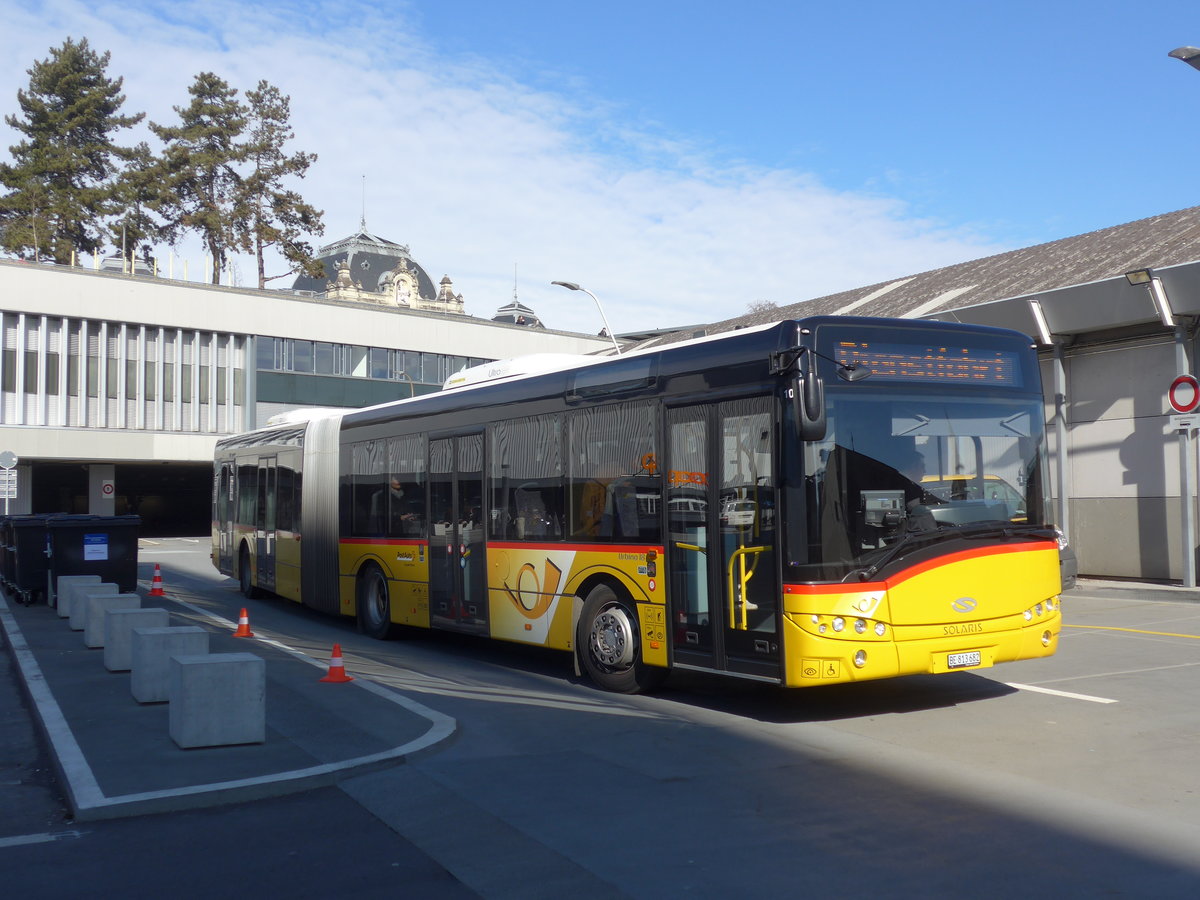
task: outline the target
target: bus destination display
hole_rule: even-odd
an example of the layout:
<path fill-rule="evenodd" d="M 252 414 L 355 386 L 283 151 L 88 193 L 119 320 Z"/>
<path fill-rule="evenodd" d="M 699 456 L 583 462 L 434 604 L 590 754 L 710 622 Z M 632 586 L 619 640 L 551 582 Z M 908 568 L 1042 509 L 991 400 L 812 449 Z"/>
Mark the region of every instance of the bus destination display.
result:
<path fill-rule="evenodd" d="M 1018 354 L 1010 351 L 954 346 L 931 346 L 873 341 L 838 341 L 833 354 L 839 363 L 853 364 L 870 369 L 874 379 L 933 382 L 953 382 L 1020 387 Z"/>

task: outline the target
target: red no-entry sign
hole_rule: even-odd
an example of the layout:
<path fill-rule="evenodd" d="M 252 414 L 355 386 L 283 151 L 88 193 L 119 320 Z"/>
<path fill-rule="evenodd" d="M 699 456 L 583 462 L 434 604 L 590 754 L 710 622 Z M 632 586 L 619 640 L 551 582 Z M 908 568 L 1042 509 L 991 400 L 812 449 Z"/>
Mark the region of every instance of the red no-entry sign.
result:
<path fill-rule="evenodd" d="M 1172 383 L 1168 392 L 1168 400 L 1172 408 L 1178 413 L 1188 413 L 1196 410 L 1200 403 L 1200 381 L 1189 373 L 1177 376 Z"/>

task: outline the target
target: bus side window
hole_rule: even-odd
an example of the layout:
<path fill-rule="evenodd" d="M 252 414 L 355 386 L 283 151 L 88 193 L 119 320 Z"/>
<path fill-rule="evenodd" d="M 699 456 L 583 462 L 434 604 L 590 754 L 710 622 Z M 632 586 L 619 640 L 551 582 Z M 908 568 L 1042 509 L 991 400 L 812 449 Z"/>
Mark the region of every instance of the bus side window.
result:
<path fill-rule="evenodd" d="M 575 538 L 604 540 L 660 540 L 659 516 L 662 488 L 657 466 L 653 405 L 634 402 L 575 411 L 569 425 L 571 463 L 570 496 L 572 504 L 569 533 Z"/>
<path fill-rule="evenodd" d="M 293 482 L 294 476 L 293 470 L 281 463 L 276 470 L 277 484 L 277 528 L 282 531 L 298 531 L 298 527 L 295 523 L 295 514 Z"/>
<path fill-rule="evenodd" d="M 237 471 L 238 495 L 237 524 L 251 526 L 256 525 L 257 491 L 257 480 L 258 472 L 256 460 L 249 464 L 240 464 Z"/>
<path fill-rule="evenodd" d="M 425 536 L 426 526 L 426 459 L 427 443 L 425 434 L 415 434 L 394 438 L 388 442 L 388 461 L 389 473 L 387 491 L 387 532 L 390 537 L 416 538 Z"/>
<path fill-rule="evenodd" d="M 562 537 L 564 513 L 564 490 L 560 448 L 561 416 L 549 415 L 495 423 L 491 429 L 490 496 L 491 507 L 489 517 L 492 537 L 504 539 L 542 539 Z"/>
<path fill-rule="evenodd" d="M 365 441 L 351 446 L 352 468 L 352 535 L 363 537 L 380 537 L 384 535 L 387 522 L 387 488 L 385 447 L 383 441 Z"/>
<path fill-rule="evenodd" d="M 393 473 L 389 481 L 388 493 L 389 511 L 389 537 L 419 537 L 424 535 L 425 527 L 425 486 L 419 475 L 400 473 Z"/>

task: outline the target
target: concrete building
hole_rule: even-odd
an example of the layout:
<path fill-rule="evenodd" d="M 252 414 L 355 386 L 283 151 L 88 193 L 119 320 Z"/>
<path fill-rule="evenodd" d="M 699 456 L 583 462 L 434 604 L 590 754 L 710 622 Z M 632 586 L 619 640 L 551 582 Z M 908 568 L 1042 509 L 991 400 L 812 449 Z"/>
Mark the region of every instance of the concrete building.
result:
<path fill-rule="evenodd" d="M 0 372 L 0 449 L 17 455 L 17 497 L 6 502 L 8 512 L 138 513 L 146 533 L 203 534 L 209 530 L 212 450 L 218 437 L 263 425 L 271 415 L 304 406 L 360 407 L 440 389 L 445 378 L 462 367 L 504 357 L 543 352 L 582 354 L 612 350 L 608 339 L 520 326 L 464 315 L 462 295 L 454 294 L 445 278 L 439 291 L 402 246 L 381 241 L 370 258 L 359 251 L 366 231 L 331 247 L 331 265 L 375 275 L 369 290 L 350 283 L 306 294 L 215 286 L 136 275 L 0 260 L 0 305 L 3 357 Z"/>

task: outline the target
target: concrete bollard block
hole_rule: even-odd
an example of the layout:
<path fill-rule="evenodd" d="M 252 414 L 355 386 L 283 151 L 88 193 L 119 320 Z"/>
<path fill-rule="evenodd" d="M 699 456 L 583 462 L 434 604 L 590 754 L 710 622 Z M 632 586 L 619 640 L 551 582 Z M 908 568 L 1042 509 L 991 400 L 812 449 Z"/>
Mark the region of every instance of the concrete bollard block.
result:
<path fill-rule="evenodd" d="M 101 576 L 93 574 L 87 575 L 66 575 L 58 577 L 55 584 L 55 591 L 58 617 L 65 618 L 70 615 L 70 599 L 67 595 L 71 585 L 97 585 L 101 583 Z"/>
<path fill-rule="evenodd" d="M 205 655 L 208 651 L 208 633 L 198 626 L 176 626 L 171 627 L 133 628 L 131 651 L 131 692 L 137 701 L 143 703 L 169 701 L 170 658 L 174 655 Z"/>
<path fill-rule="evenodd" d="M 106 670 L 115 672 L 131 670 L 132 665 L 132 645 L 134 628 L 163 628 L 169 626 L 169 611 L 161 608 L 127 608 L 108 610 L 104 616 L 104 662 Z"/>
<path fill-rule="evenodd" d="M 265 742 L 265 720 L 265 660 L 250 653 L 221 653 L 195 656 L 177 655 L 170 659 L 169 733 L 173 741 L 182 749 Z"/>
<path fill-rule="evenodd" d="M 85 618 L 84 639 L 85 646 L 92 648 L 100 648 L 104 646 L 105 634 L 105 616 L 108 611 L 122 609 L 139 609 L 141 605 L 141 597 L 135 593 L 103 595 L 86 594 L 86 602 L 89 609 Z"/>
<path fill-rule="evenodd" d="M 72 630 L 83 631 L 86 624 L 87 608 L 86 597 L 93 595 L 114 595 L 119 593 L 119 587 L 114 583 L 103 582 L 99 584 L 72 585 L 68 588 L 69 604 L 69 625 Z"/>

